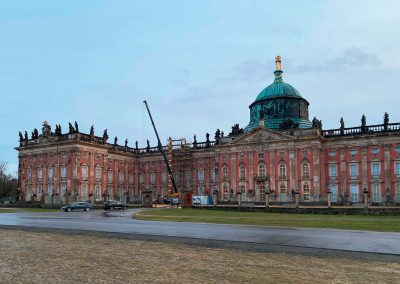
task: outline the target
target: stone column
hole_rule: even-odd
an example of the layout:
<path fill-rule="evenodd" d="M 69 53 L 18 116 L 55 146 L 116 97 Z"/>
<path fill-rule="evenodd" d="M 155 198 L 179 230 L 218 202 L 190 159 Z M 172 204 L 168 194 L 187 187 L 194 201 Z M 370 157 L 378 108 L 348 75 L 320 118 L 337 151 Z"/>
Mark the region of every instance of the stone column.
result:
<path fill-rule="evenodd" d="M 269 195 L 270 193 L 267 189 L 265 192 L 265 196 L 266 208 L 269 208 Z"/>
<path fill-rule="evenodd" d="M 385 194 L 388 188 L 391 195 L 392 197 L 393 195 L 391 190 L 391 186 L 390 177 L 391 179 L 390 172 L 390 163 L 391 165 L 390 158 L 390 146 L 389 144 L 385 144 L 384 147 L 384 178 L 385 184 L 384 190 Z M 387 200 L 386 201 L 387 203 Z"/>
<path fill-rule="evenodd" d="M 322 182 L 321 171 L 320 150 L 321 152 L 320 148 L 315 146 L 312 150 L 312 155 L 313 159 L 312 164 L 313 162 L 313 167 L 312 171 L 310 168 L 310 178 L 313 182 L 313 187 L 314 195 L 318 195 L 319 196 L 321 192 L 321 184 L 325 184 L 320 182 Z M 313 173 L 313 176 L 311 176 L 311 173 Z"/>

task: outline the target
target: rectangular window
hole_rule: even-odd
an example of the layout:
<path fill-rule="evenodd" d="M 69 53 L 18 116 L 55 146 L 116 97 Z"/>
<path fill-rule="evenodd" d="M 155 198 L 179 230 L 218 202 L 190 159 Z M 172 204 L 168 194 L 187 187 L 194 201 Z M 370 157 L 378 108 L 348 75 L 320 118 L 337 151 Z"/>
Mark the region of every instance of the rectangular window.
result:
<path fill-rule="evenodd" d="M 337 176 L 336 169 L 336 165 L 330 165 L 329 168 L 329 177 L 334 178 L 338 177 Z"/>
<path fill-rule="evenodd" d="M 350 187 L 351 200 L 353 203 L 357 203 L 358 201 L 359 194 L 358 189 L 358 185 L 356 184 L 351 184 Z"/>
<path fill-rule="evenodd" d="M 400 175 L 400 162 L 395 162 L 395 173 L 396 175 Z"/>
<path fill-rule="evenodd" d="M 38 200 L 41 200 L 43 192 L 43 188 L 42 184 L 39 184 L 38 187 Z"/>
<path fill-rule="evenodd" d="M 211 172 L 212 182 L 214 182 L 215 184 L 216 180 L 216 169 L 213 169 Z"/>
<path fill-rule="evenodd" d="M 113 172 L 112 171 L 108 171 L 108 182 L 111 183 L 113 182 Z"/>
<path fill-rule="evenodd" d="M 204 170 L 202 169 L 201 168 L 198 172 L 198 180 L 200 181 L 204 181 Z"/>
<path fill-rule="evenodd" d="M 153 171 L 150 175 L 150 180 L 151 184 L 153 184 L 154 185 L 156 181 L 156 176 L 154 172 Z"/>
<path fill-rule="evenodd" d="M 82 168 L 82 177 L 83 179 L 87 179 L 88 175 L 88 167 L 87 165 L 83 165 Z"/>
<path fill-rule="evenodd" d="M 139 178 L 140 184 L 144 184 L 144 175 L 142 172 L 139 176 Z"/>
<path fill-rule="evenodd" d="M 380 174 L 380 163 L 372 163 L 371 168 L 372 166 L 372 175 L 375 176 L 379 176 Z"/>
<path fill-rule="evenodd" d="M 375 183 L 377 184 L 373 184 L 372 186 L 373 202 L 381 202 L 381 197 L 380 188 L 379 184 Z"/>
<path fill-rule="evenodd" d="M 337 188 L 338 188 L 336 184 L 332 184 L 331 186 L 330 184 L 331 198 L 331 202 L 337 202 L 338 200 L 338 192 Z"/>
<path fill-rule="evenodd" d="M 28 180 L 31 180 L 32 178 L 32 173 L 30 168 L 29 170 L 28 168 L 27 173 Z"/>
<path fill-rule="evenodd" d="M 53 195 L 53 187 L 51 183 L 49 184 L 48 185 L 48 194 L 49 196 Z"/>
<path fill-rule="evenodd" d="M 167 180 L 167 176 L 166 172 L 163 172 L 162 175 L 162 183 L 165 184 Z"/>
<path fill-rule="evenodd" d="M 396 186 L 396 201 L 400 203 L 400 183 L 397 183 Z"/>
<path fill-rule="evenodd" d="M 38 179 L 41 180 L 43 175 L 43 171 L 42 168 L 39 168 L 38 171 Z"/>
<path fill-rule="evenodd" d="M 61 195 L 64 196 L 66 195 L 66 183 L 62 183 L 61 186 Z"/>
<path fill-rule="evenodd" d="M 358 177 L 358 164 L 352 163 L 350 165 L 350 175 L 353 179 L 354 178 Z"/>
<path fill-rule="evenodd" d="M 129 173 L 129 183 L 132 184 L 134 183 L 134 174 L 133 173 Z"/>
<path fill-rule="evenodd" d="M 54 168 L 50 167 L 48 169 L 48 178 L 51 179 L 53 178 L 53 169 Z"/>
<path fill-rule="evenodd" d="M 124 183 L 124 172 L 120 171 L 122 172 L 119 172 L 119 183 L 122 184 Z"/>
<path fill-rule="evenodd" d="M 62 178 L 66 178 L 66 167 L 67 166 L 63 165 L 61 167 L 61 176 Z"/>
<path fill-rule="evenodd" d="M 96 168 L 96 179 L 101 179 L 101 168 L 102 167 L 98 166 Z"/>

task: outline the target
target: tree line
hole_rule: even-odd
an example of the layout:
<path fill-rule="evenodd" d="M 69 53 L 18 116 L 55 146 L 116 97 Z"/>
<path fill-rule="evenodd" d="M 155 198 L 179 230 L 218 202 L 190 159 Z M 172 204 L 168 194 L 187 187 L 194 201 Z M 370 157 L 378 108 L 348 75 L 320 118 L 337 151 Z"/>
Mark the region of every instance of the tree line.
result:
<path fill-rule="evenodd" d="M 3 199 L 9 197 L 15 197 L 17 196 L 18 188 L 18 181 L 15 177 L 8 173 L 7 172 L 8 168 L 7 167 L 7 163 L 5 162 L 0 161 L 0 199 Z"/>

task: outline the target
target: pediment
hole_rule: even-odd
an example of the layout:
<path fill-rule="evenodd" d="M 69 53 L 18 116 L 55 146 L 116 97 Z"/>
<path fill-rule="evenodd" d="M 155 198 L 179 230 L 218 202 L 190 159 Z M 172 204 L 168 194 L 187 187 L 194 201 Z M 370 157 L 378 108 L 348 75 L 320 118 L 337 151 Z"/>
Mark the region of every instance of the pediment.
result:
<path fill-rule="evenodd" d="M 231 142 L 231 144 L 238 144 L 259 143 L 278 142 L 285 141 L 291 141 L 295 139 L 294 137 L 277 131 L 265 128 L 257 128 L 239 137 Z"/>

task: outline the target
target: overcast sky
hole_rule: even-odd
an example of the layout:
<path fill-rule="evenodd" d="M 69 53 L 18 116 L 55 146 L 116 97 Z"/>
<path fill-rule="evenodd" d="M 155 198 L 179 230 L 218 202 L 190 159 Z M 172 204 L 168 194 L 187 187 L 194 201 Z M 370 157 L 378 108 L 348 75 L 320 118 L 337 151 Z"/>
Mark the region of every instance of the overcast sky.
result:
<path fill-rule="evenodd" d="M 68 129 L 68 122 L 78 121 L 81 131 L 88 132 L 93 123 L 95 134 L 101 136 L 104 129 L 108 129 L 111 142 L 117 135 L 121 144 L 127 137 L 132 147 L 136 139 L 143 148 L 147 139 L 155 146 L 156 140 L 142 100 L 147 99 L 163 143 L 168 137 L 192 139 L 195 132 L 199 141 L 203 141 L 207 131 L 213 136 L 217 128 L 229 134 L 232 125 L 238 123 L 244 128 L 249 121 L 249 106 L 261 90 L 273 81 L 274 58 L 278 53 L 282 58 L 284 81 L 294 86 L 310 103 L 310 120 L 315 116 L 322 120 L 324 129 L 339 127 L 339 120 L 343 115 L 346 127 L 359 126 L 362 114 L 366 115 L 368 124 L 381 124 L 385 110 L 390 114 L 390 122 L 400 122 L 400 1 L 337 1 L 265 1 L 232 1 L 187 1 L 110 1 L 2 0 L 0 4 L 0 161 L 7 161 L 11 172 L 17 169 L 17 152 L 12 148 L 18 145 L 18 131 L 40 129 L 43 121 L 47 120 L 53 126 L 60 123 L 65 133 Z"/>

